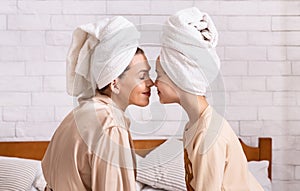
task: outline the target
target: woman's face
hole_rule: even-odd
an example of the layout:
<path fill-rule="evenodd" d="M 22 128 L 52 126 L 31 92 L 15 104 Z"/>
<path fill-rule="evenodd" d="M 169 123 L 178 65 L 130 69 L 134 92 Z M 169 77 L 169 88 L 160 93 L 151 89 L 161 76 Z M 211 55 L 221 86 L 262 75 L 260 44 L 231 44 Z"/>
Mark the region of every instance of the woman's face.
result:
<path fill-rule="evenodd" d="M 149 76 L 149 72 L 151 68 L 148 63 L 148 61 L 145 55 L 143 54 L 136 54 L 133 58 L 129 66 L 129 69 L 123 73 L 121 77 L 119 77 L 120 88 L 120 92 L 119 95 L 124 99 L 128 99 L 126 100 L 122 100 L 125 101 L 129 105 L 145 106 L 149 104 L 149 98 L 151 94 L 151 87 L 154 85 L 152 80 L 151 80 Z"/>
<path fill-rule="evenodd" d="M 158 93 L 160 100 L 160 102 L 164 104 L 171 103 L 179 103 L 179 98 L 178 94 L 176 90 L 177 88 L 176 86 L 170 79 L 164 71 L 162 67 L 161 66 L 159 56 L 156 61 L 156 71 L 157 75 L 155 83 L 155 85 L 157 88 Z"/>

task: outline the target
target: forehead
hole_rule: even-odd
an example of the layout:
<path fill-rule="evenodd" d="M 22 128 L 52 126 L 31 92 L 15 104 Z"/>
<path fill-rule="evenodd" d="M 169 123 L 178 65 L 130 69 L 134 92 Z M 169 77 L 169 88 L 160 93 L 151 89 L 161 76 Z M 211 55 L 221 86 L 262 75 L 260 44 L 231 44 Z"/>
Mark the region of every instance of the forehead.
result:
<path fill-rule="evenodd" d="M 129 70 L 133 69 L 137 70 L 138 69 L 149 69 L 150 67 L 148 63 L 148 61 L 145 55 L 143 54 L 136 54 L 133 58 L 130 64 L 129 65 L 130 69 Z"/>

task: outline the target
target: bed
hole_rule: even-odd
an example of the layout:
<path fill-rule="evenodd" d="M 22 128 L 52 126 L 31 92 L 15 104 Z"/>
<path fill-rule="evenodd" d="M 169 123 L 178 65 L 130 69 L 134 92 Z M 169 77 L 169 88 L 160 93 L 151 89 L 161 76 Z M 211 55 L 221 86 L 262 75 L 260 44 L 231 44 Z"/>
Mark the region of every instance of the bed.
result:
<path fill-rule="evenodd" d="M 248 160 L 253 166 L 258 171 L 264 170 L 265 176 L 270 182 L 272 178 L 272 138 L 259 138 L 258 147 L 254 147 L 246 145 L 241 139 L 240 141 L 242 146 Z M 0 142 L 0 156 L 11 157 L 16 157 L 28 160 L 29 159 L 38 160 L 42 159 L 47 147 L 49 142 L 45 141 L 33 141 L 29 142 Z M 154 156 L 155 152 L 159 153 L 159 151 L 164 154 L 167 150 L 167 152 L 171 150 L 175 147 L 177 151 L 181 141 L 179 140 L 175 140 L 171 141 L 167 140 L 134 140 L 134 145 L 138 158 L 138 164 L 140 160 L 145 160 L 140 163 L 146 165 L 151 164 L 144 161 L 152 159 L 151 160 L 155 159 L 156 160 L 161 157 Z M 175 167 L 174 164 L 180 165 L 181 171 L 181 177 L 180 181 L 176 180 L 175 181 L 162 186 L 158 183 L 148 182 L 158 178 L 154 175 L 153 179 L 147 177 L 146 181 L 141 180 L 143 187 L 147 186 L 156 188 L 157 190 L 164 189 L 166 190 L 176 182 L 184 181 L 184 175 L 183 160 L 181 155 L 176 155 L 172 161 L 170 160 L 164 169 L 161 164 L 155 167 L 154 172 L 160 172 L 165 173 L 166 169 L 178 168 L 178 166 Z M 147 168 L 144 173 L 140 169 L 140 179 L 142 179 L 144 175 L 148 175 L 152 173 Z M 181 184 L 178 188 L 170 188 L 172 190 L 182 190 L 183 188 Z M 265 162 L 264 166 L 257 167 L 261 160 Z M 262 179 L 261 175 L 258 176 L 260 177 L 256 176 L 257 179 Z M 0 185 L 1 183 L 1 171 L 0 173 Z M 256 164 L 252 164 L 250 161 L 254 162 Z M 164 175 L 162 179 L 168 175 Z M 139 174 L 137 178 L 139 181 Z M 250 171 L 254 174 L 257 173 Z M 146 190 L 152 190 L 150 189 L 143 189 Z M 172 174 L 171 170 L 169 173 Z M 167 165 L 172 165 L 171 167 Z M 158 170 L 158 168 L 163 168 Z M 43 184 L 40 182 L 41 186 Z M 178 170 L 175 172 L 178 173 Z M 1 163 L 1 157 L 0 160 Z"/>

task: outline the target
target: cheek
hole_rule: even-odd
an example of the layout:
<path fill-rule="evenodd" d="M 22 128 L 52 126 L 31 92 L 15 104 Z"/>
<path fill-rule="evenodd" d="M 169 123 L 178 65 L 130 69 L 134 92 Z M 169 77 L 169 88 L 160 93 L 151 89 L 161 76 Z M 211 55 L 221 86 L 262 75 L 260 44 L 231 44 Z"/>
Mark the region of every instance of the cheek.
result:
<path fill-rule="evenodd" d="M 137 86 L 139 86 L 138 81 L 132 78 L 130 79 L 126 79 L 126 81 L 123 81 L 120 87 L 121 87 L 121 90 L 125 95 L 130 96 L 131 96 L 132 93 Z"/>
<path fill-rule="evenodd" d="M 138 85 L 134 88 L 130 94 L 129 101 L 130 104 L 133 104 L 139 106 L 145 106 L 149 104 L 149 98 L 148 96 L 143 94 L 143 93 L 145 90 L 145 83 Z"/>
<path fill-rule="evenodd" d="M 157 78 L 156 81 L 156 85 L 159 89 L 159 87 L 164 87 L 166 84 L 166 80 L 164 78 L 160 77 L 161 78 Z"/>
<path fill-rule="evenodd" d="M 176 90 L 171 86 L 170 85 L 160 81 L 157 81 L 156 85 L 160 93 L 159 95 L 162 102 L 165 103 L 170 103 L 175 102 L 175 99 L 176 101 L 178 97 L 177 94 Z"/>
<path fill-rule="evenodd" d="M 174 91 L 171 85 L 166 81 L 158 80 L 156 83 L 157 86 L 160 91 L 168 92 L 173 90 Z"/>
<path fill-rule="evenodd" d="M 132 94 L 134 96 L 138 96 L 140 94 L 144 91 L 144 86 L 145 88 L 144 83 L 139 83 L 141 84 L 136 84 L 132 89 L 131 95 Z"/>

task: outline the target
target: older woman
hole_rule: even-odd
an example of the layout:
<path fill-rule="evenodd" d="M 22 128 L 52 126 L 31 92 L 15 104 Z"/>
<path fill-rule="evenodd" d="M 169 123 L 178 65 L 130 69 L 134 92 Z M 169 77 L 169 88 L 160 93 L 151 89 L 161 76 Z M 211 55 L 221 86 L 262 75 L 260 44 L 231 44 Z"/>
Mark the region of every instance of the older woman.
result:
<path fill-rule="evenodd" d="M 122 17 L 115 17 L 103 20 L 97 23 L 84 25 L 75 30 L 67 61 L 67 89 L 69 94 L 78 97 L 79 105 L 68 114 L 57 129 L 51 140 L 42 162 L 43 173 L 47 182 L 47 190 L 61 191 L 88 190 L 131 191 L 135 190 L 135 156 L 132 150 L 132 141 L 129 129 L 129 121 L 123 113 L 129 104 L 144 106 L 149 104 L 150 89 L 153 84 L 148 74 L 150 67 L 143 52 L 138 46 L 139 33 L 131 22 Z"/>
<path fill-rule="evenodd" d="M 237 137 L 227 121 L 212 108 L 208 103 L 206 99 L 206 89 L 212 81 L 214 81 L 218 73 L 220 62 L 215 50 L 218 38 L 218 34 L 214 25 L 209 16 L 205 13 L 200 12 L 197 8 L 189 8 L 178 12 L 169 18 L 165 24 L 162 39 L 162 47 L 159 59 L 157 61 L 156 66 L 157 78 L 155 84 L 157 88 L 161 103 L 179 103 L 187 113 L 190 121 L 186 124 L 183 137 L 186 175 L 186 186 L 189 191 L 225 191 L 229 190 L 240 191 L 258 191 L 263 190 L 257 181 L 248 170 L 247 161 L 239 141 Z"/>

